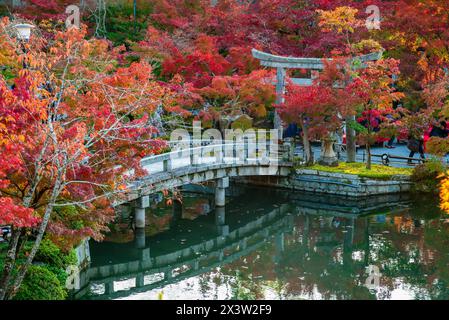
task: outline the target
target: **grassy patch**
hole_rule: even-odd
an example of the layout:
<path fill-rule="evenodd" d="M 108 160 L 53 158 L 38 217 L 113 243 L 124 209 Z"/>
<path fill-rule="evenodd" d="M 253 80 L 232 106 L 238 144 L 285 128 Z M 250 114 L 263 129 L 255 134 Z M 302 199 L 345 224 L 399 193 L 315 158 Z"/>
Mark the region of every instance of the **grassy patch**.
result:
<path fill-rule="evenodd" d="M 350 174 L 356 175 L 360 177 L 372 179 L 385 180 L 389 180 L 394 176 L 401 175 L 405 175 L 409 176 L 413 173 L 411 168 L 398 168 L 381 165 L 372 164 L 372 170 L 367 170 L 365 163 L 346 163 L 342 162 L 336 167 L 330 167 L 316 164 L 310 167 L 301 167 L 304 168 L 322 171 L 335 173 Z"/>

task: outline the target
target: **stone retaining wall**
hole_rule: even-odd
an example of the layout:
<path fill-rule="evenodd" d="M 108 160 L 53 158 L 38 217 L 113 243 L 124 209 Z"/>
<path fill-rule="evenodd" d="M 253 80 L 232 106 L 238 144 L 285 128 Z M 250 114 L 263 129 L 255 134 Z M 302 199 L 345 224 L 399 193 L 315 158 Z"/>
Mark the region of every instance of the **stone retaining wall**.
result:
<path fill-rule="evenodd" d="M 394 176 L 389 180 L 381 180 L 365 178 L 350 174 L 345 174 L 306 169 L 298 169 L 289 178 L 276 178 L 263 181 L 256 177 L 239 179 L 240 182 L 251 184 L 281 187 L 301 191 L 317 193 L 340 195 L 354 197 L 363 197 L 375 195 L 402 193 L 410 192 L 413 184 L 408 176 L 402 175 Z"/>

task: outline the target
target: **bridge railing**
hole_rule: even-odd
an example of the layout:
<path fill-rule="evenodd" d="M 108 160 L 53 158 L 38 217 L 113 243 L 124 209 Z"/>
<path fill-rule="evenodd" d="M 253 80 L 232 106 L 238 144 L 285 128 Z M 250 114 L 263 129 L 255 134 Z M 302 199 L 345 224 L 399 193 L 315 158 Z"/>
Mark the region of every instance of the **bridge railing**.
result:
<path fill-rule="evenodd" d="M 141 162 L 142 167 L 146 169 L 149 173 L 168 172 L 182 167 L 203 165 L 210 166 L 224 164 L 236 164 L 243 165 L 247 164 L 256 165 L 277 165 L 281 162 L 290 162 L 292 154 L 290 144 L 278 145 L 276 141 L 268 141 L 248 142 L 224 141 L 218 142 L 210 141 L 192 141 L 188 142 L 172 143 L 172 151 L 166 153 L 145 158 Z"/>

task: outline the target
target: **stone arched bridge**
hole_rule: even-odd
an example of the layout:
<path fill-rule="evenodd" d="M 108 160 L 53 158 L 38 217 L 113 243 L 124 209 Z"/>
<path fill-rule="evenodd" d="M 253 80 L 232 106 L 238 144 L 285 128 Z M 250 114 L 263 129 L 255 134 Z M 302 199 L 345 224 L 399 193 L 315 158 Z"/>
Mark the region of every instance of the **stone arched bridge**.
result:
<path fill-rule="evenodd" d="M 215 205 L 219 207 L 225 205 L 225 191 L 229 184 L 229 178 L 251 176 L 288 176 L 291 172 L 292 167 L 293 149 L 289 143 L 278 145 L 278 141 L 265 141 L 253 143 L 223 141 L 224 142 L 195 146 L 191 143 L 177 146 L 174 151 L 154 156 L 147 157 L 142 160 L 142 167 L 149 173 L 146 177 L 134 182 L 130 185 L 126 194 L 115 201 L 115 206 L 133 202 L 135 209 L 135 223 L 137 228 L 143 228 L 145 224 L 145 209 L 150 206 L 149 195 L 165 190 L 169 190 L 185 185 L 202 183 L 216 180 L 215 199 Z"/>

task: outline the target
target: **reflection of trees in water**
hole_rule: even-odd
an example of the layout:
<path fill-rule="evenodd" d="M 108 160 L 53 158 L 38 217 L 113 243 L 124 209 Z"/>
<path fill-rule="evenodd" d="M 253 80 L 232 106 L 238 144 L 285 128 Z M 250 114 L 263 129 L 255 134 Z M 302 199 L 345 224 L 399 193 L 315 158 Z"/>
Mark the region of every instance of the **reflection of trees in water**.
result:
<path fill-rule="evenodd" d="M 275 247 L 268 242 L 259 249 L 240 259 L 224 266 L 221 269 L 222 275 L 230 279 L 228 283 L 231 289 L 231 299 L 246 300 L 263 299 L 267 289 L 276 294 L 280 300 L 284 295 L 283 290 L 287 283 L 277 278 L 276 264 L 273 258 L 276 254 Z"/>
<path fill-rule="evenodd" d="M 224 275 L 221 271 L 219 267 L 213 272 L 205 273 L 199 276 L 200 291 L 203 296 L 204 297 L 208 296 L 213 290 L 214 294 L 213 299 L 219 299 L 219 288 L 224 286 L 228 288 L 232 286 L 233 279 L 231 277 Z M 230 299 L 233 297 L 229 296 L 226 298 Z"/>
<path fill-rule="evenodd" d="M 295 227 L 293 232 L 286 236 L 284 252 L 276 259 L 277 252 L 273 243 L 267 245 L 248 256 L 223 268 L 223 274 L 233 276 L 237 280 L 232 283 L 234 297 L 238 299 L 263 297 L 265 288 L 269 287 L 275 292 L 279 292 L 279 298 L 287 298 L 301 297 L 331 299 L 391 299 L 391 292 L 401 286 L 416 298 L 447 299 L 449 295 L 449 224 L 432 214 L 432 219 L 425 220 L 422 213 L 416 216 L 407 211 L 387 216 L 375 216 L 352 219 L 339 218 L 338 224 L 335 220 L 316 216 L 299 216 L 295 218 Z M 368 275 L 365 268 L 369 265 L 379 266 L 382 274 L 380 289 L 377 294 L 368 290 L 364 285 Z"/>
<path fill-rule="evenodd" d="M 376 257 L 372 264 L 382 265 L 383 280 L 382 284 L 391 291 L 399 285 L 394 281 L 400 278 L 400 282 L 408 284 L 416 299 L 428 298 L 433 299 L 449 298 L 449 274 L 447 266 L 449 265 L 448 249 L 449 239 L 449 231 L 442 221 L 432 213 L 432 220 L 423 220 L 424 215 L 405 214 L 401 216 L 393 216 L 378 230 L 388 230 L 389 234 L 373 235 L 370 248 L 371 255 Z"/>
<path fill-rule="evenodd" d="M 257 250 L 246 256 L 211 272 L 205 273 L 199 276 L 201 293 L 205 296 L 212 294 L 218 298 L 220 290 L 226 289 L 230 299 L 257 299 L 264 298 L 267 291 L 271 293 L 270 298 L 293 298 L 297 297 L 331 299 L 384 299 L 391 298 L 391 292 L 405 284 L 406 290 L 417 298 L 447 299 L 449 295 L 449 225 L 432 207 L 428 212 L 428 202 L 426 207 L 416 207 L 373 216 L 354 218 L 333 217 L 329 215 L 299 215 L 294 218 L 292 232 L 285 235 L 285 250 L 279 250 L 274 236 Z M 364 286 L 368 275 L 365 268 L 370 265 L 378 266 L 382 274 L 381 289 L 376 295 Z M 158 233 L 169 227 L 173 216 L 170 208 L 165 214 L 153 215 L 155 220 L 148 219 Z M 202 211 L 194 209 L 206 207 L 207 201 L 201 200 L 187 202 L 182 205 L 201 215 Z"/>
<path fill-rule="evenodd" d="M 363 247 L 363 243 L 350 243 L 353 238 L 350 219 L 340 219 L 340 223 L 336 224 L 330 219 L 329 223 L 323 223 L 322 217 L 303 216 L 298 218 L 299 225 L 294 233 L 290 238 L 288 242 L 287 254 L 282 257 L 283 271 L 281 275 L 288 284 L 287 293 L 291 296 L 305 296 L 311 298 L 318 298 L 314 293 L 319 293 L 323 299 L 351 299 L 355 298 L 368 299 L 373 297 L 363 285 L 365 280 L 365 261 L 353 261 L 351 252 L 357 247 Z M 357 224 L 364 222 L 357 219 Z"/>

